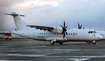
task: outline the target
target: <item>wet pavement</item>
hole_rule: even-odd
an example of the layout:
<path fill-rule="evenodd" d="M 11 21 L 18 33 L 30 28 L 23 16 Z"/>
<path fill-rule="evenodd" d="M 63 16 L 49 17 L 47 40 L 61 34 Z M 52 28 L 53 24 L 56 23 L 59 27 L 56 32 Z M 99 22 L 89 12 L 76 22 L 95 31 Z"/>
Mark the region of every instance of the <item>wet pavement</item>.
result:
<path fill-rule="evenodd" d="M 31 40 L 31 39 L 27 41 L 24 39 L 15 39 L 11 41 L 6 41 L 2 39 L 0 39 L 0 61 L 4 61 L 19 60 L 27 60 L 31 61 L 29 60 L 38 61 L 105 61 L 105 42 L 104 40 L 102 41 L 97 42 L 97 45 L 88 44 L 85 42 L 66 42 L 62 45 L 57 44 L 53 45 L 50 45 L 50 42 L 46 42 L 42 41 Z"/>

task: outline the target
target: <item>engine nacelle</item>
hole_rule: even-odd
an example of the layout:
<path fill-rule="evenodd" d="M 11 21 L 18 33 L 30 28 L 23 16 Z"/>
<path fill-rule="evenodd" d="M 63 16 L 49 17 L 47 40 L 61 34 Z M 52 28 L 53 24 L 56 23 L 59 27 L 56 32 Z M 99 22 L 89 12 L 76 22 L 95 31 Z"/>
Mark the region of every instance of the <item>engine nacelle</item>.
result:
<path fill-rule="evenodd" d="M 57 33 L 62 33 L 62 31 L 63 31 L 61 27 L 54 27 L 54 29 L 50 30 L 50 32 Z"/>

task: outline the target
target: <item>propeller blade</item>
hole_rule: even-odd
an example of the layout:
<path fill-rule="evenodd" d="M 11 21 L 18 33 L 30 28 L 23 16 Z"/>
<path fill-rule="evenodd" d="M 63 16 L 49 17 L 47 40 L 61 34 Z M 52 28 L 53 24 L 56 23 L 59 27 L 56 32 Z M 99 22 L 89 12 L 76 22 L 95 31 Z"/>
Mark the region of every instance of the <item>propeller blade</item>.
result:
<path fill-rule="evenodd" d="M 65 19 L 64 21 L 64 29 L 65 27 Z"/>
<path fill-rule="evenodd" d="M 65 37 L 65 32 L 63 35 L 63 40 Z"/>
<path fill-rule="evenodd" d="M 64 27 L 67 28 L 69 26 Z"/>
<path fill-rule="evenodd" d="M 82 27 L 82 23 L 81 26 L 78 22 L 78 29 L 81 29 Z"/>
<path fill-rule="evenodd" d="M 61 24 L 60 26 L 63 28 L 63 26 Z"/>
<path fill-rule="evenodd" d="M 78 24 L 78 30 L 79 28 L 79 22 Z"/>

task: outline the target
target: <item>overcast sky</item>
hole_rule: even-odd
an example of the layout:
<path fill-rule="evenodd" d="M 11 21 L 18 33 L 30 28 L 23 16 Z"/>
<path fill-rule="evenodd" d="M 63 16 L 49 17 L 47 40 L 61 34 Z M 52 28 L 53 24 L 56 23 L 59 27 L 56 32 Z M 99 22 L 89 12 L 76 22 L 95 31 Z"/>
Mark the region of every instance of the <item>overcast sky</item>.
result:
<path fill-rule="evenodd" d="M 64 20 L 65 20 L 66 24 L 69 28 L 76 28 L 78 23 L 78 22 L 84 26 L 86 28 L 88 28 L 98 30 L 105 30 L 105 0 L 0 0 L 0 30 L 10 30 L 11 28 L 15 28 L 15 23 L 14 25 L 13 17 L 11 16 L 3 15 L 6 13 L 16 12 L 20 14 L 24 14 L 26 16 L 21 18 L 29 25 L 31 24 L 35 25 L 54 26 L 60 27 L 61 23 L 62 25 Z"/>

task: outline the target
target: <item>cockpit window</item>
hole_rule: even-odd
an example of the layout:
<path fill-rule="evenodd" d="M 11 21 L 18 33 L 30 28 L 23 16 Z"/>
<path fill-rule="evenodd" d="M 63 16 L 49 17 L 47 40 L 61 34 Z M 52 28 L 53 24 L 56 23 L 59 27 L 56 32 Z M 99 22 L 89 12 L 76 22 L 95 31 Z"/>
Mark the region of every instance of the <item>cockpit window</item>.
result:
<path fill-rule="evenodd" d="M 95 31 L 90 31 L 87 33 L 98 33 Z"/>
<path fill-rule="evenodd" d="M 93 33 L 98 33 L 95 31 L 93 31 Z"/>

